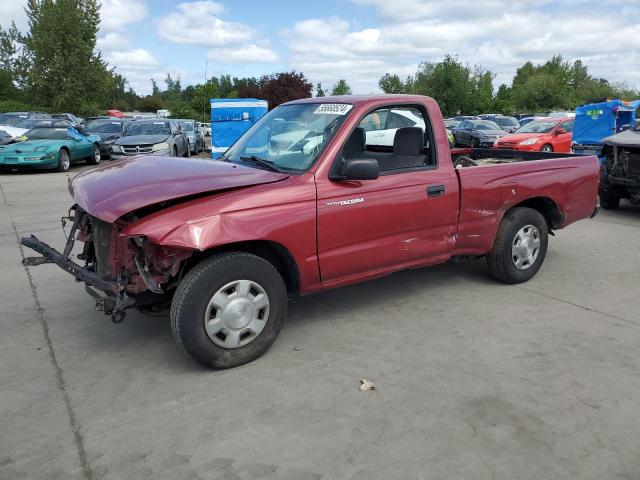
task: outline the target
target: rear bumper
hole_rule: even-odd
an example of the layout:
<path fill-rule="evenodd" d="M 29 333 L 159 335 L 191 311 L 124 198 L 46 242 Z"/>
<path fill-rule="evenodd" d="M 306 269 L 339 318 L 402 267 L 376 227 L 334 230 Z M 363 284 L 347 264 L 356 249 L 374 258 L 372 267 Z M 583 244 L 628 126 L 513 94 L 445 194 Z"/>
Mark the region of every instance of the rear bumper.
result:
<path fill-rule="evenodd" d="M 83 282 L 88 286 L 95 288 L 109 294 L 114 294 L 124 289 L 118 283 L 101 279 L 96 273 L 82 267 L 71 260 L 33 235 L 21 238 L 21 244 L 39 253 L 48 260 L 57 265 L 75 277 L 77 281 Z"/>

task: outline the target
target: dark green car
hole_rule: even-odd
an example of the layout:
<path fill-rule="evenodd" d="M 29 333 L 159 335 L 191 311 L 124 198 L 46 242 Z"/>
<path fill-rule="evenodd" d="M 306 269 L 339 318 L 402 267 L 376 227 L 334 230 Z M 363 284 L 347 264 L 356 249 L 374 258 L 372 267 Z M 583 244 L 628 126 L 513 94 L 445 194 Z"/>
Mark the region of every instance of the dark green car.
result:
<path fill-rule="evenodd" d="M 96 135 L 83 135 L 73 127 L 63 128 L 45 128 L 29 129 L 18 142 L 0 146 L 0 168 L 6 169 L 17 168 L 55 169 L 59 171 L 67 171 L 74 162 L 85 161 L 89 164 L 96 165 L 101 161 L 100 144 L 101 138 Z"/>

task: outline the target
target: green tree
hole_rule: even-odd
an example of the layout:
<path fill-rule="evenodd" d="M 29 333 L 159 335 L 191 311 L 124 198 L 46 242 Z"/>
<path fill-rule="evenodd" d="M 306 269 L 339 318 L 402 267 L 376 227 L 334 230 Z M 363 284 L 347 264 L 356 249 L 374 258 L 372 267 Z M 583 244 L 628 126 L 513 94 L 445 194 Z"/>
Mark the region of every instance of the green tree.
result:
<path fill-rule="evenodd" d="M 351 87 L 349 85 L 344 79 L 340 79 L 334 86 L 331 93 L 333 95 L 351 95 L 352 93 Z"/>
<path fill-rule="evenodd" d="M 501 84 L 494 98 L 493 106 L 492 110 L 496 112 L 501 113 L 505 115 L 511 115 L 513 112 L 511 100 L 510 96 L 511 92 L 510 88 L 505 84 Z"/>
<path fill-rule="evenodd" d="M 316 89 L 316 97 L 324 97 L 325 95 L 325 93 L 323 89 L 322 88 L 321 83 L 318 83 Z"/>
<path fill-rule="evenodd" d="M 392 74 L 386 73 L 379 79 L 379 86 L 385 93 L 390 94 L 398 94 L 405 93 L 405 86 L 400 78 L 397 74 Z"/>
<path fill-rule="evenodd" d="M 99 5 L 96 0 L 28 0 L 26 8 L 30 32 L 24 37 L 25 83 L 30 97 L 35 103 L 48 104 L 53 110 L 76 112 L 82 114 L 96 110 L 105 100 L 110 84 L 112 73 L 96 48 L 96 36 L 100 22 Z"/>

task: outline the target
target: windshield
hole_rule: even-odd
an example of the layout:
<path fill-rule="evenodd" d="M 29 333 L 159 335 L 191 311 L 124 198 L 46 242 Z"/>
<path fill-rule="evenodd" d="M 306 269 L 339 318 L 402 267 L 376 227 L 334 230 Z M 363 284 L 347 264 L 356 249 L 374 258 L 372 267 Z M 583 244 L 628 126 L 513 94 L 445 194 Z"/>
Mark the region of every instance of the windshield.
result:
<path fill-rule="evenodd" d="M 171 135 L 170 123 L 166 121 L 146 121 L 144 122 L 135 122 L 128 126 L 122 136 L 150 135 Z"/>
<path fill-rule="evenodd" d="M 485 121 L 475 121 L 471 122 L 474 129 L 481 130 L 501 130 L 500 128 L 495 122 L 491 121 Z"/>
<path fill-rule="evenodd" d="M 557 125 L 558 121 L 540 120 L 536 120 L 530 122 L 518 129 L 515 133 L 548 133 Z"/>
<path fill-rule="evenodd" d="M 190 132 L 194 130 L 194 126 L 193 122 L 180 122 L 184 131 Z"/>
<path fill-rule="evenodd" d="M 253 155 L 274 164 L 277 168 L 294 171 L 305 171 L 312 165 L 320 153 L 344 121 L 353 106 L 349 104 L 308 104 L 285 105 L 276 108 L 263 117 L 224 154 L 232 162 L 255 164 L 249 161 Z"/>
<path fill-rule="evenodd" d="M 4 114 L 0 115 L 0 125 L 10 126 L 14 126 L 18 123 L 25 120 L 27 117 L 27 115 L 9 114 Z"/>
<path fill-rule="evenodd" d="M 42 126 L 50 126 L 53 122 L 50 120 L 23 120 L 14 125 L 17 128 L 30 129 L 35 127 Z"/>
<path fill-rule="evenodd" d="M 113 121 L 109 121 L 100 120 L 96 121 L 92 121 L 87 124 L 85 131 L 92 133 L 121 133 L 124 123 L 125 122 Z"/>
<path fill-rule="evenodd" d="M 519 126 L 518 122 L 515 118 L 511 117 L 496 117 L 492 119 L 492 120 L 500 126 Z"/>
<path fill-rule="evenodd" d="M 29 140 L 40 139 L 45 139 L 62 140 L 68 138 L 67 133 L 67 128 L 35 128 L 28 131 L 23 135 Z"/>

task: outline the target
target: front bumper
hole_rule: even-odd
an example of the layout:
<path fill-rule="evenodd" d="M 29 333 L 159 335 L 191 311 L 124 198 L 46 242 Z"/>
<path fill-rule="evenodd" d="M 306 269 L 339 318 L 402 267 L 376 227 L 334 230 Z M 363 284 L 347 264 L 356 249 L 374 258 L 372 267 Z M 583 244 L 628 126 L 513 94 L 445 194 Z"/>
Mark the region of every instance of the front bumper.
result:
<path fill-rule="evenodd" d="M 117 160 L 118 159 L 129 158 L 139 156 L 171 156 L 171 151 L 168 149 L 159 151 L 152 152 L 142 153 L 136 153 L 128 154 L 116 152 L 114 151 L 110 152 L 110 158 Z"/>
<path fill-rule="evenodd" d="M 57 166 L 58 161 L 57 156 L 51 157 L 47 157 L 40 155 L 35 154 L 31 155 L 21 155 L 9 156 L 9 155 L 0 157 L 0 166 L 19 168 L 49 168 Z"/>
<path fill-rule="evenodd" d="M 41 241 L 33 235 L 21 238 L 21 244 L 39 253 L 48 260 L 57 265 L 75 277 L 77 281 L 83 282 L 88 286 L 93 287 L 107 293 L 114 294 L 124 289 L 118 283 L 101 279 L 97 274 L 77 264 L 47 244 Z"/>

